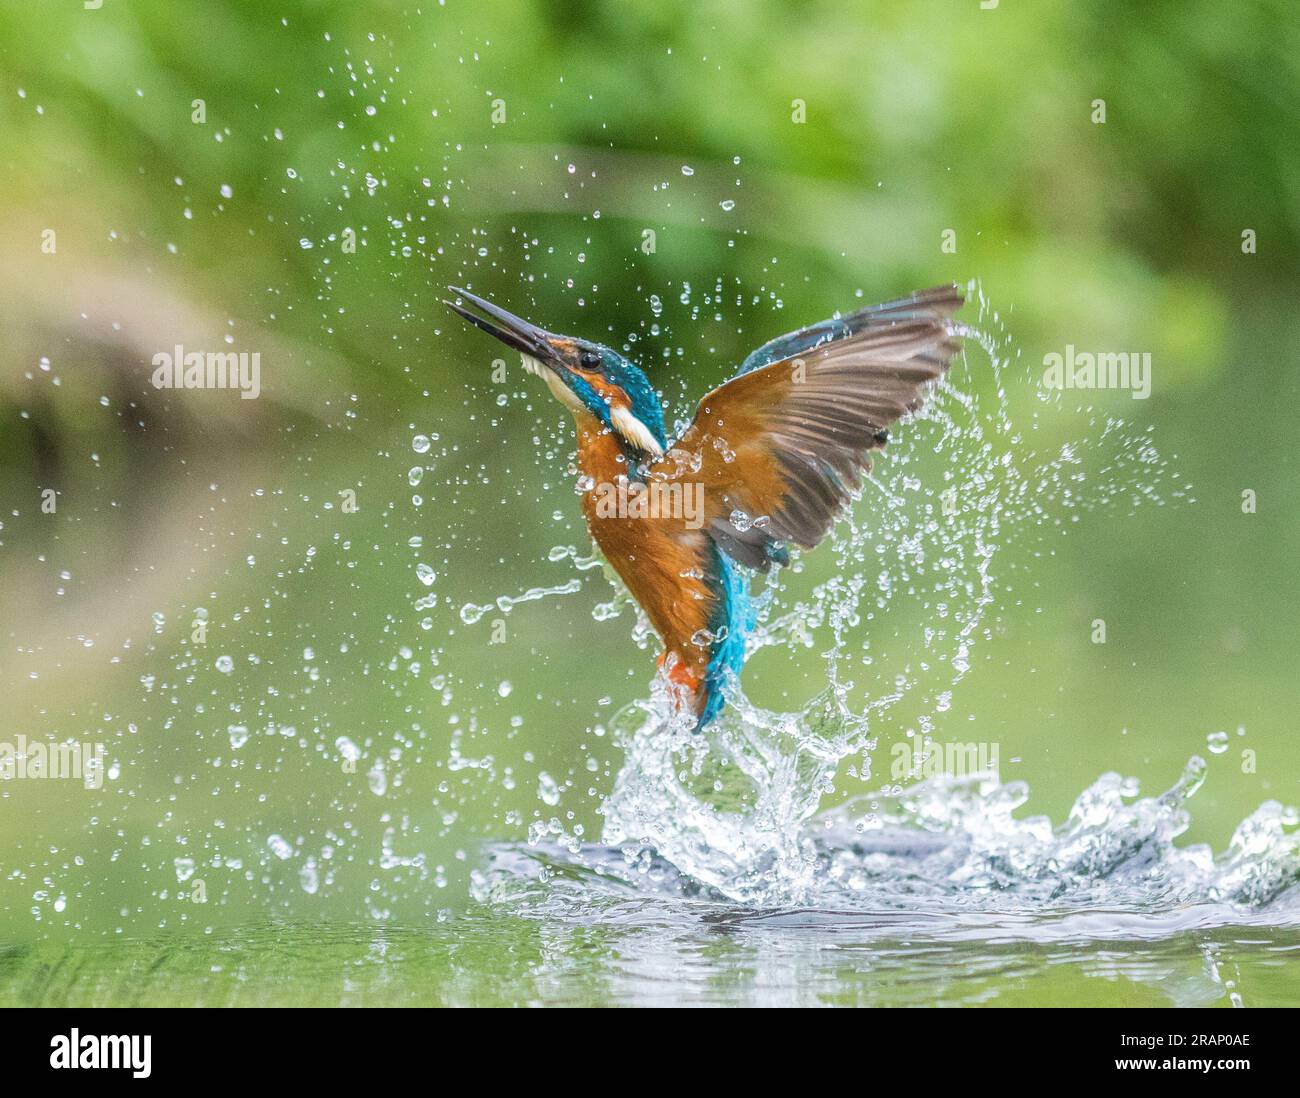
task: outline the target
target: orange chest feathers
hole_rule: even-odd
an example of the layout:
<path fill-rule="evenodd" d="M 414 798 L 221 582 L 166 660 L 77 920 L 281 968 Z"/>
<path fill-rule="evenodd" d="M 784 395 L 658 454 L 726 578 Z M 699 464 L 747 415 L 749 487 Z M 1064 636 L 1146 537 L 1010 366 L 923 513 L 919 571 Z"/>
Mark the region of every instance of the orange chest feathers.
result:
<path fill-rule="evenodd" d="M 651 484 L 628 479 L 629 468 L 617 438 L 604 429 L 579 426 L 578 465 L 582 486 L 581 503 L 592 538 L 644 611 L 666 648 L 694 664 L 701 652 L 689 639 L 707 625 L 714 611 L 716 595 L 708 538 L 704 531 L 702 501 L 693 497 L 698 486 Z"/>

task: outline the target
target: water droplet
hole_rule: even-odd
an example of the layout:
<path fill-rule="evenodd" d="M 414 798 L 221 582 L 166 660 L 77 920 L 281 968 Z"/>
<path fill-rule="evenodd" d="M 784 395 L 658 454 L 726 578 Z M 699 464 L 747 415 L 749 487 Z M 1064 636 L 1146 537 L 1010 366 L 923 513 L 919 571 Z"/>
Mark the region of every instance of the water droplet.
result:
<path fill-rule="evenodd" d="M 546 771 L 539 773 L 538 784 L 538 798 L 550 807 L 558 804 L 560 799 L 560 790 L 557 783 Z"/>

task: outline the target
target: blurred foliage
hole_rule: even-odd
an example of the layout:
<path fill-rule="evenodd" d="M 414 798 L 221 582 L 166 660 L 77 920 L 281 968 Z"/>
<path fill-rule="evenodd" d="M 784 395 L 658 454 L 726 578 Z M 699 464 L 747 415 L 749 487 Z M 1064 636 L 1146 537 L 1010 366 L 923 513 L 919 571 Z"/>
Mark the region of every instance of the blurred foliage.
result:
<path fill-rule="evenodd" d="M 108 738 L 133 766 L 114 792 L 0 790 L 2 902 L 14 926 L 104 924 L 185 919 L 158 911 L 174 855 L 211 860 L 228 826 L 258 850 L 268 831 L 348 847 L 334 894 L 364 893 L 388 831 L 427 854 L 409 909 L 427 913 L 421 874 L 465 872 L 469 835 L 520 831 L 536 815 L 538 770 L 572 781 L 572 812 L 588 826 L 617 759 L 596 720 L 643 689 L 650 657 L 628 641 L 628 618 L 592 623 L 601 585 L 513 611 L 511 644 L 495 651 L 459 624 L 458 607 L 568 577 L 545 557 L 552 544 L 586 545 L 567 477 L 568 427 L 544 395 L 513 386 L 503 407 L 486 378 L 495 349 L 449 320 L 439 301 L 448 283 L 469 285 L 546 325 L 627 346 L 680 412 L 758 342 L 835 310 L 949 279 L 977 279 L 1028 368 L 1064 345 L 1150 350 L 1156 366 L 1152 400 L 1098 392 L 1096 409 L 1145 423 L 1194 488 L 1197 504 L 1100 519 L 1043 555 L 1026 554 L 1039 588 L 1009 598 L 1000 638 L 964 694 L 966 709 L 1056 813 L 1102 768 L 1169 782 L 1211 729 L 1245 726 L 1262 757 L 1257 777 L 1223 769 L 1200 818 L 1215 841 L 1264 796 L 1294 797 L 1296 474 L 1292 437 L 1300 199 L 1300 25 L 1287 2 L 1019 3 L 704 3 L 106 0 L 98 11 L 62 1 L 0 6 L 0 327 L 0 719 L 26 734 Z M 176 345 L 261 349 L 264 397 L 157 392 L 148 385 L 151 355 Z M 331 753 L 341 734 L 362 746 L 364 770 L 400 745 L 406 786 L 372 795 L 338 774 Z M 256 904 L 290 908 L 274 860 L 221 892 L 232 918 Z M 234 721 L 272 729 L 251 768 L 213 773 L 213 753 Z M 432 630 L 420 631 L 412 566 L 431 557 L 438 575 Z M 405 482 L 418 432 L 438 436 L 418 508 Z M 774 700 L 797 698 L 819 664 L 764 669 Z M 1040 446 L 1069 439 L 1079 420 L 1043 412 Z M 491 759 L 500 788 L 447 760 L 459 751 Z M 210 670 L 223 650 L 258 654 L 233 680 Z M 1101 612 L 1116 624 L 1107 651 L 1086 644 L 1087 622 Z M 196 652 L 187 625 L 197 607 L 209 612 L 214 641 Z M 334 502 L 351 485 L 363 503 L 349 527 Z M 1007 394 L 1014 411 L 1038 404 L 1028 383 Z M 79 894 L 65 916 L 48 914 L 59 890 Z M 45 487 L 61 492 L 57 517 L 38 511 Z M 1259 514 L 1242 519 L 1240 491 L 1258 492 Z"/>

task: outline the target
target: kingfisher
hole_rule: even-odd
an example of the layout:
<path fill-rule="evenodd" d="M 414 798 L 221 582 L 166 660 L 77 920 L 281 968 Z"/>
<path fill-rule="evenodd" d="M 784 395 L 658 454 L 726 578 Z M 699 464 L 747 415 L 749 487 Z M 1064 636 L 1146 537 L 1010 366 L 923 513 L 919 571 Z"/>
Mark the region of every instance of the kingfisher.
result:
<path fill-rule="evenodd" d="M 551 333 L 462 288 L 448 287 L 455 300 L 443 300 L 458 315 L 520 353 L 524 369 L 542 380 L 576 422 L 580 501 L 592 539 L 640 607 L 663 645 L 657 663 L 677 707 L 689 711 L 697 733 L 717 718 L 742 668 L 756 615 L 749 593 L 752 575 L 789 564 L 791 548 L 812 549 L 825 537 L 871 470 L 870 454 L 886 446 L 889 426 L 920 408 L 929 386 L 946 373 L 962 336 L 952 317 L 964 301 L 956 285 L 944 285 L 821 321 L 771 340 L 748 355 L 733 377 L 701 398 L 691 422 L 674 441 L 667 437 L 661 397 L 642 370 L 613 348 L 578 337 Z"/>

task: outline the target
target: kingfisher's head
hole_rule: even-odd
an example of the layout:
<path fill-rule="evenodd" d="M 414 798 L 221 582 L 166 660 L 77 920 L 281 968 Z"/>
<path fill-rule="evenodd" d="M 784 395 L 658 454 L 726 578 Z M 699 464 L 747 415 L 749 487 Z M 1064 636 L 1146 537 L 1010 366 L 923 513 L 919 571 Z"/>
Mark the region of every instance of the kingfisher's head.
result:
<path fill-rule="evenodd" d="M 444 302 L 460 316 L 519 352 L 526 370 L 544 379 L 553 395 L 580 417 L 588 414 L 616 435 L 637 460 L 661 457 L 667 445 L 663 416 L 657 394 L 642 371 L 612 348 L 578 338 L 552 334 L 465 290 L 449 286 L 450 291 L 486 315 L 480 316 L 453 300 Z"/>

